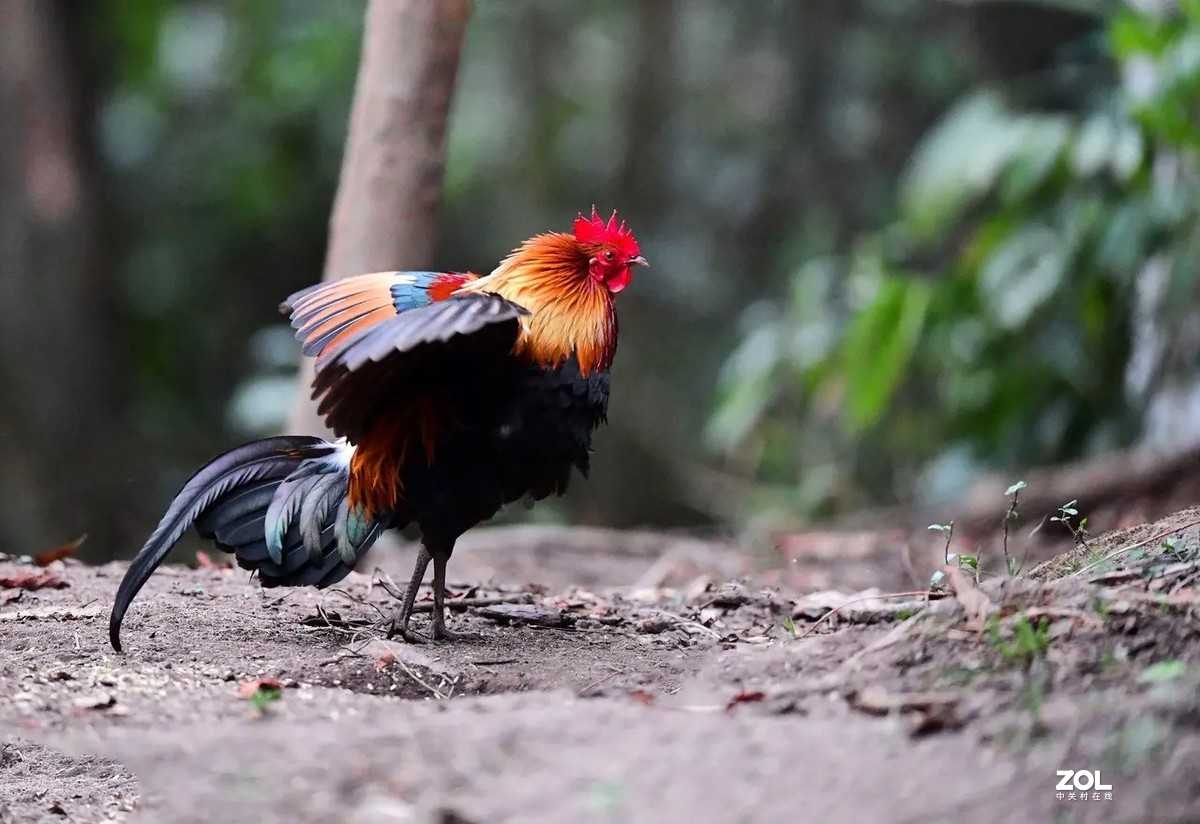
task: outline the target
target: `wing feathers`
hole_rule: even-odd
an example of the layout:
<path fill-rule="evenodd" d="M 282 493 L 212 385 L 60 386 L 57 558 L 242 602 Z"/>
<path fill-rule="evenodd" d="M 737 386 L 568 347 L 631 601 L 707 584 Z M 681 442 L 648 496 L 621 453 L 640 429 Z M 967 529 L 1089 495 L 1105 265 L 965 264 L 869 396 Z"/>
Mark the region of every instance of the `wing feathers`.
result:
<path fill-rule="evenodd" d="M 397 316 L 393 307 L 390 303 L 372 309 L 343 328 L 326 343 L 318 356 L 319 360 L 327 359 L 338 348 L 341 343 L 354 340 L 358 333 L 366 330 L 370 330 L 373 325 L 404 316 Z"/>
<path fill-rule="evenodd" d="M 320 331 L 316 330 L 306 338 L 302 351 L 307 356 L 321 357 L 331 343 L 353 327 L 358 330 L 373 323 L 375 318 L 384 319 L 395 315 L 390 306 L 382 306 L 370 302 L 362 305 L 359 311 L 338 316 L 335 322 L 324 325 Z M 366 317 L 372 315 L 371 320 Z"/>
<path fill-rule="evenodd" d="M 344 333 L 350 334 L 362 327 L 394 315 L 396 311 L 392 290 L 395 285 L 413 279 L 410 274 L 398 272 L 378 272 L 320 284 L 290 295 L 281 305 L 281 310 L 290 313 L 292 326 L 297 330 L 297 337 L 302 342 L 305 355 L 320 356 L 329 342 Z"/>
<path fill-rule="evenodd" d="M 512 322 L 514 342 L 518 318 L 529 313 L 524 308 L 493 293 L 477 293 L 456 297 L 399 315 L 357 337 L 333 343 L 326 349 L 330 366 L 341 366 L 352 371 L 370 360 L 378 362 L 391 353 L 405 353 L 423 344 L 448 341 L 457 336 L 468 336 L 494 323 Z"/>
<path fill-rule="evenodd" d="M 378 309 L 381 298 L 377 295 L 355 295 L 341 302 L 320 305 L 304 314 L 298 313 L 292 316 L 291 324 L 303 338 L 307 339 L 325 332 L 349 318 L 363 314 L 369 310 L 359 308 L 366 304 Z"/>
<path fill-rule="evenodd" d="M 422 370 L 437 370 L 447 354 L 465 357 L 478 368 L 488 369 L 489 358 L 505 358 L 512 351 L 520 331 L 519 318 L 529 313 L 524 308 L 492 293 L 481 292 L 455 296 L 363 327 L 356 324 L 353 334 L 341 333 L 324 348 L 313 384 L 313 397 L 318 400 L 318 411 L 333 431 L 355 443 L 363 435 L 370 421 L 383 410 L 382 404 L 398 401 L 406 389 L 417 391 L 419 382 L 406 386 Z"/>
<path fill-rule="evenodd" d="M 476 275 L 464 273 L 409 272 L 378 272 L 315 285 L 292 294 L 281 304 L 280 309 L 290 315 L 291 324 L 296 330 L 305 355 L 321 357 L 327 349 L 355 336 L 370 326 L 395 316 L 447 298 L 466 282 L 477 279 Z"/>
<path fill-rule="evenodd" d="M 458 289 L 476 275 L 421 272 L 380 272 L 317 285 L 290 295 L 280 308 L 289 312 L 304 354 L 318 359 L 312 394 L 330 429 L 353 442 L 364 433 L 367 423 L 389 403 L 405 394 L 405 382 L 422 369 L 436 369 L 430 345 L 450 346 L 449 354 L 482 366 L 487 358 L 508 356 L 516 343 L 525 309 L 491 292 L 457 293 Z M 275 519 L 284 512 L 283 501 L 268 523 L 272 561 L 279 557 L 289 523 Z M 319 536 L 308 531 L 303 545 L 311 552 L 320 552 Z M 312 488 L 304 495 L 306 503 L 320 498 Z M 300 524 L 312 523 L 300 512 Z"/>

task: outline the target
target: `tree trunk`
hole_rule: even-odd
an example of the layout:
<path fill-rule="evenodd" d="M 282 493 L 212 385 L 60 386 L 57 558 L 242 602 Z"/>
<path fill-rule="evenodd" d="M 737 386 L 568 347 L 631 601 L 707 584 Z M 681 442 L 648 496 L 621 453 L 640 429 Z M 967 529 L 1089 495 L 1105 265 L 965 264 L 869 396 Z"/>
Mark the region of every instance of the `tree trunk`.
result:
<path fill-rule="evenodd" d="M 0 552 L 38 553 L 88 531 L 90 556 L 110 557 L 129 471 L 127 450 L 120 449 L 124 392 L 117 379 L 124 373 L 114 290 L 100 252 L 97 197 L 92 171 L 87 104 L 94 73 L 68 43 L 68 6 L 43 0 L 0 0 L 0 219 Z"/>
<path fill-rule="evenodd" d="M 368 272 L 431 266 L 436 238 L 436 221 L 445 164 L 445 144 L 448 116 L 470 5 L 470 0 L 370 0 L 366 14 L 362 57 L 356 83 L 348 137 L 330 225 L 330 240 L 322 279 L 328 281 Z M 325 429 L 310 399 L 312 360 L 305 359 L 300 371 L 301 393 L 291 421 L 291 431 L 298 434 L 325 434 Z"/>

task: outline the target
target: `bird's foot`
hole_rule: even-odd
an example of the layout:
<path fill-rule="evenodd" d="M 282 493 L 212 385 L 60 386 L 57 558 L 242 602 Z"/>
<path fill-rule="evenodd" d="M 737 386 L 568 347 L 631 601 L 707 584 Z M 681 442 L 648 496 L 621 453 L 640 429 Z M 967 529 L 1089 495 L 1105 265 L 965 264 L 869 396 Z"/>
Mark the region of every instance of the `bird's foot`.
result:
<path fill-rule="evenodd" d="M 406 617 L 398 615 L 389 622 L 386 637 L 389 641 L 398 635 L 406 642 L 412 644 L 427 644 L 431 643 L 433 639 L 429 636 L 409 628 L 409 622 Z"/>
<path fill-rule="evenodd" d="M 480 641 L 484 640 L 484 635 L 474 632 L 457 632 L 449 630 L 443 623 L 435 623 L 432 628 L 432 636 L 433 640 L 443 642 L 463 642 Z"/>
<path fill-rule="evenodd" d="M 393 624 L 389 625 L 386 635 L 386 639 L 390 640 L 398 636 L 407 643 L 412 644 L 427 644 L 432 643 L 433 639 L 429 636 L 420 632 L 404 627 Z"/>

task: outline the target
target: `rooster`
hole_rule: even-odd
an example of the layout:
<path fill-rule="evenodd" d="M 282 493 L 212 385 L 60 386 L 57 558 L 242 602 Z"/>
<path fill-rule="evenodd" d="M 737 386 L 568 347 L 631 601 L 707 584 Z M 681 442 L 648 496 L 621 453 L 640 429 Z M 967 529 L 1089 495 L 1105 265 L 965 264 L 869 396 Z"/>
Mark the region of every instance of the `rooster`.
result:
<path fill-rule="evenodd" d="M 540 500 L 566 490 L 573 467 L 586 477 L 594 430 L 605 420 L 618 328 L 613 297 L 629 285 L 634 267 L 647 265 L 633 234 L 614 212 L 606 223 L 593 208 L 591 217 L 578 216 L 570 233 L 545 233 L 526 240 L 485 277 L 469 273 L 391 272 L 367 274 L 310 287 L 289 296 L 280 308 L 289 315 L 304 355 L 316 358 L 312 397 L 336 441 L 307 436 L 279 436 L 248 443 L 216 457 L 190 477 L 129 567 L 119 587 L 110 618 L 110 644 L 120 652 L 120 625 L 132 600 L 189 526 L 258 575 L 262 586 L 331 586 L 346 577 L 385 529 L 417 525 L 422 541 L 411 578 L 388 629 L 413 643 L 466 637 L 445 627 L 446 568 L 458 537 L 511 502 Z M 409 628 L 414 599 L 432 560 L 434 605 L 428 637 Z"/>

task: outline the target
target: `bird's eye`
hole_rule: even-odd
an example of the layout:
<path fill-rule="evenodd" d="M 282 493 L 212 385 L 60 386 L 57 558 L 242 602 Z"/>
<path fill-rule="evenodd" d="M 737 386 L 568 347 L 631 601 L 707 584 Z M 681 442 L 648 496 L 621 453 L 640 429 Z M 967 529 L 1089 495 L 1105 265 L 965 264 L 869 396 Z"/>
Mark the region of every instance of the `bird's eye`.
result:
<path fill-rule="evenodd" d="M 613 251 L 609 250 L 604 253 L 603 257 L 607 262 L 611 262 L 614 260 L 615 256 Z"/>

